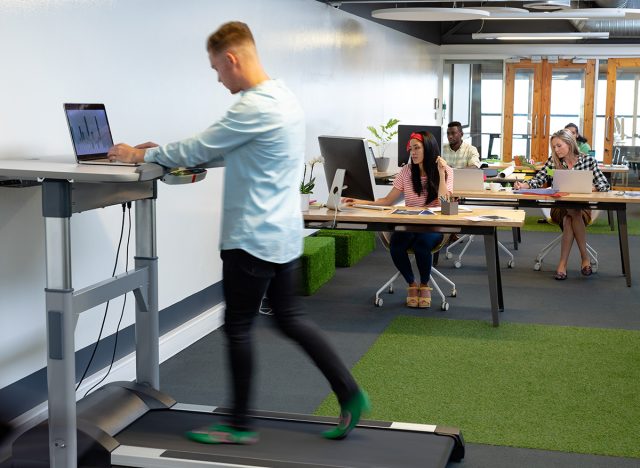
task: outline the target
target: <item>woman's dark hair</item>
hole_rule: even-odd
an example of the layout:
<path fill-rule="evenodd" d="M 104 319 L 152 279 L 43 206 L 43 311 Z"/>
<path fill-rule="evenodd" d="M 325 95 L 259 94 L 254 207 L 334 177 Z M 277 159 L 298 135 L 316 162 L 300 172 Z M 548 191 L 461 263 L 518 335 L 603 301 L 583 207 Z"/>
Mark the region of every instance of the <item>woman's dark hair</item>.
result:
<path fill-rule="evenodd" d="M 430 203 L 438 197 L 438 189 L 440 181 L 436 160 L 440 153 L 436 139 L 430 132 L 418 132 L 423 138 L 424 157 L 422 162 L 422 166 L 426 174 L 426 183 L 427 197 L 426 204 Z M 425 187 L 422 185 L 419 165 L 410 160 L 412 185 L 414 190 L 417 195 L 421 195 Z"/>
<path fill-rule="evenodd" d="M 575 129 L 577 135 L 576 140 L 579 143 L 587 143 L 588 141 L 586 138 L 581 135 L 578 128 L 576 124 L 572 123 L 568 123 L 564 128 L 566 128 L 564 129 L 571 128 Z"/>

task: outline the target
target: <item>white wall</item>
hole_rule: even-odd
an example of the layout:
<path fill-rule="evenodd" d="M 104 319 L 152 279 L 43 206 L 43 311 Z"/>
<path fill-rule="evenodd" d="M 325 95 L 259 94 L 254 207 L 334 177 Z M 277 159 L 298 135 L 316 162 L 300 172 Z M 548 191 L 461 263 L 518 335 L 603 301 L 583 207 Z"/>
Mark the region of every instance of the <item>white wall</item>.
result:
<path fill-rule="evenodd" d="M 298 95 L 307 113 L 307 159 L 318 155 L 318 134 L 366 136 L 366 126 L 396 117 L 407 123 L 434 124 L 433 98 L 438 96 L 440 65 L 438 48 L 311 0 L 236 0 L 230 3 L 201 0 L 1 0 L 0 11 L 0 159 L 70 155 L 70 141 L 62 111 L 62 102 L 106 102 L 115 140 L 136 143 L 151 140 L 162 143 L 186 137 L 212 123 L 235 99 L 219 84 L 208 63 L 205 48 L 205 38 L 223 22 L 240 19 L 252 26 L 265 67 L 273 77 L 283 78 Z M 44 315 L 44 242 L 39 189 L 0 189 L 0 388 L 45 366 Z M 157 210 L 158 249 L 160 258 L 160 309 L 164 308 L 222 279 L 217 245 L 221 206 L 222 169 L 211 170 L 205 182 L 190 186 L 160 186 Z M 120 206 L 75 215 L 72 219 L 73 281 L 76 289 L 110 276 L 120 228 Z M 76 335 L 77 349 L 96 340 L 102 308 L 81 315 Z M 122 302 L 112 300 L 106 334 L 114 333 Z M 132 304 L 129 300 L 123 327 L 132 323 Z M 318 199 L 326 195 L 323 177 L 316 192 Z"/>

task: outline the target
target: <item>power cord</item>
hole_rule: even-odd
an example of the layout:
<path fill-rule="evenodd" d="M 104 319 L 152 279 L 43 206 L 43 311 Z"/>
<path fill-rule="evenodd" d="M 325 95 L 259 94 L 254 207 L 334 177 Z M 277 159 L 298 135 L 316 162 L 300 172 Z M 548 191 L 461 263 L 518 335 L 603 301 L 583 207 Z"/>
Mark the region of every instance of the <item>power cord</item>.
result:
<path fill-rule="evenodd" d="M 75 390 L 78 391 L 89 370 L 94 358 L 101 339 L 106 319 L 110 301 L 107 301 L 98 337 L 94 345 L 91 356 L 77 385 Z M 126 204 L 122 203 L 122 217 L 119 241 L 118 244 L 115 261 L 111 277 L 114 277 L 116 271 L 123 238 L 125 219 Z"/>
<path fill-rule="evenodd" d="M 117 349 L 119 333 L 125 310 L 128 293 L 125 293 L 120 316 L 116 329 L 115 338 L 111 360 L 108 369 L 104 376 L 85 393 L 85 397 L 106 379 L 112 369 L 115 359 Z M 131 202 L 126 202 L 128 218 L 128 228 L 127 241 L 125 251 L 125 272 L 128 272 L 129 262 L 129 249 L 132 225 L 131 218 Z"/>

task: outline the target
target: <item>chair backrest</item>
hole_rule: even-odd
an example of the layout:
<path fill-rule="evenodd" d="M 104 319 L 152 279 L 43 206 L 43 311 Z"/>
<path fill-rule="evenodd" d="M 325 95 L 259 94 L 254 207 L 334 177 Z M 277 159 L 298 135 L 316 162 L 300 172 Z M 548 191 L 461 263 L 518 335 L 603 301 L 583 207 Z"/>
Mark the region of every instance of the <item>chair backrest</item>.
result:
<path fill-rule="evenodd" d="M 378 231 L 378 237 L 385 248 L 389 251 L 390 243 L 392 232 L 384 231 Z M 443 233 L 443 238 L 441 242 L 433 248 L 431 252 L 435 253 L 442 249 L 448 242 L 451 235 L 450 233 Z M 412 249 L 408 249 L 410 253 L 413 253 Z"/>

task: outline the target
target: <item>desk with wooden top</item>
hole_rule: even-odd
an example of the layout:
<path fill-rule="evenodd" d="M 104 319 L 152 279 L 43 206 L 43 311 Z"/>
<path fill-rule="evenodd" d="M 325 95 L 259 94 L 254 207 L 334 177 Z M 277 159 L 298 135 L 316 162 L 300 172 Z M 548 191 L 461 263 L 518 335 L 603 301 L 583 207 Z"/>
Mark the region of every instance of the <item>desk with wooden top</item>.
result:
<path fill-rule="evenodd" d="M 626 279 L 627 286 L 631 287 L 631 275 L 626 210 L 627 204 L 640 204 L 640 197 L 626 195 L 622 192 L 615 191 L 603 192 L 594 192 L 586 194 L 568 194 L 558 197 L 502 192 L 478 191 L 454 191 L 453 196 L 460 198 L 461 204 L 478 205 L 506 206 L 516 208 L 551 208 L 556 207 L 572 209 L 585 209 L 604 210 L 616 212 L 617 216 L 618 233 L 622 272 Z"/>
<path fill-rule="evenodd" d="M 487 267 L 493 326 L 499 326 L 499 311 L 504 311 L 504 306 L 497 245 L 497 227 L 522 227 L 524 223 L 525 212 L 521 210 L 504 210 L 488 208 L 481 208 L 475 209 L 471 212 L 462 212 L 457 215 L 442 215 L 438 213 L 431 215 L 408 215 L 392 214 L 390 210 L 383 211 L 363 209 L 353 209 L 337 212 L 323 208 L 312 209 L 303 213 L 304 217 L 305 227 L 312 229 L 320 228 L 383 231 L 434 232 L 446 233 L 482 235 L 484 239 L 485 253 Z M 470 216 L 490 216 L 493 215 L 508 219 L 494 220 L 472 221 L 466 218 Z"/>

